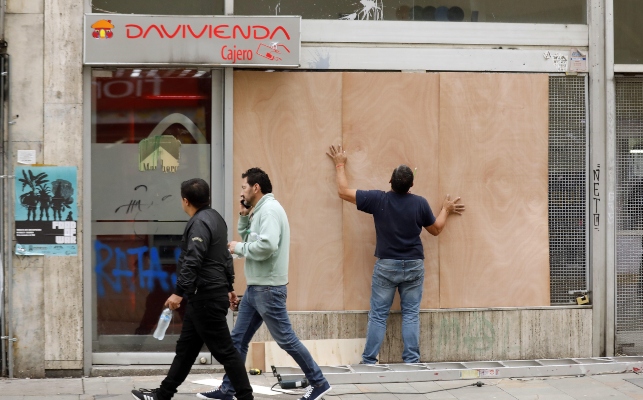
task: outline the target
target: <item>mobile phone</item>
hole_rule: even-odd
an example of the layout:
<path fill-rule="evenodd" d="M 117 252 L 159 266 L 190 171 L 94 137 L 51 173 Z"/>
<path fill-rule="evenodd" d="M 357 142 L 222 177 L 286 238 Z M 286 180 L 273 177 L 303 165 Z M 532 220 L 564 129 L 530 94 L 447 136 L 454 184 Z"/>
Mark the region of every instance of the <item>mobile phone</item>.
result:
<path fill-rule="evenodd" d="M 240 202 L 246 209 L 250 209 L 251 207 L 252 206 L 243 200 L 240 201 Z"/>

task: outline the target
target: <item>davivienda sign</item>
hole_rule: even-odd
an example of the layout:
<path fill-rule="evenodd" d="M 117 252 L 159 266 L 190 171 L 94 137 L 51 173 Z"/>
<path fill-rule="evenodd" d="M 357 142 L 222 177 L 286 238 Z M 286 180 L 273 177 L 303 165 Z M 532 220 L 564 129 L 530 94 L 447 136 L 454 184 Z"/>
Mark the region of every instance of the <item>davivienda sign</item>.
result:
<path fill-rule="evenodd" d="M 169 65 L 190 64 L 241 67 L 245 66 L 298 67 L 301 42 L 301 17 L 297 16 L 156 16 L 121 14 L 86 14 L 84 29 L 84 65 Z"/>

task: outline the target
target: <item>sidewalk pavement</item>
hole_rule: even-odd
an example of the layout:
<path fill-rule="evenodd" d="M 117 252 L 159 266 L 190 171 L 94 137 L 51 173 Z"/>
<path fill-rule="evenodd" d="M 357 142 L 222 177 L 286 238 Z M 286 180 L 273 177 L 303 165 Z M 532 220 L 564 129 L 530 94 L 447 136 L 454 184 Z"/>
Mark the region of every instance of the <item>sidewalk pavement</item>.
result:
<path fill-rule="evenodd" d="M 332 391 L 323 398 L 327 400 L 421 400 L 429 399 L 495 400 L 570 400 L 574 399 L 617 400 L 643 399 L 643 376 L 632 373 L 573 377 L 490 379 L 480 380 L 485 384 L 481 387 L 470 386 L 479 380 L 442 381 L 382 384 L 364 384 L 334 385 Z M 38 398 L 56 400 L 132 400 L 130 391 L 135 388 L 156 388 L 164 377 L 154 376 L 136 377 L 103 377 L 47 379 L 0 379 L 0 400 L 34 400 Z M 202 375 L 189 375 L 174 399 L 180 400 L 197 399 L 194 394 L 211 388 L 192 382 L 204 379 L 221 379 L 222 374 Z M 250 376 L 251 384 L 269 387 L 276 383 L 276 379 L 270 375 Z M 256 394 L 255 399 L 295 400 L 302 396 L 300 392 L 296 395 L 279 394 L 275 395 Z"/>

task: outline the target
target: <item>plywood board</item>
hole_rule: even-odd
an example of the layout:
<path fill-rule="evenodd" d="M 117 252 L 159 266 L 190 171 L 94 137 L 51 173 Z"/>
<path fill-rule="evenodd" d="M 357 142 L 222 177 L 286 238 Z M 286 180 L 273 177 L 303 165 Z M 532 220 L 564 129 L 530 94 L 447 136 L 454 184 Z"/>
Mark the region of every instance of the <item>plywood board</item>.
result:
<path fill-rule="evenodd" d="M 395 167 L 403 163 L 418 170 L 412 193 L 426 197 L 436 214 L 441 207 L 441 196 L 438 191 L 438 122 L 439 74 L 375 73 L 344 73 L 343 84 L 343 144 L 349 157 L 346 167 L 350 187 L 365 190 L 369 189 L 390 190 L 389 180 Z M 372 216 L 357 210 L 354 204 L 344 203 L 344 306 L 346 310 L 366 310 L 370 309 L 371 278 L 374 264 L 375 232 Z M 422 236 L 425 253 L 425 281 L 422 308 L 438 308 L 438 240 L 425 231 Z"/>
<path fill-rule="evenodd" d="M 287 212 L 291 231 L 288 297 L 288 310 L 294 311 L 343 310 L 343 287 L 337 283 L 343 281 L 342 258 L 342 204 L 336 193 L 334 170 L 325 153 L 328 144 L 339 141 L 341 137 L 341 73 L 273 72 L 236 71 L 234 75 L 234 185 L 234 204 L 238 202 L 242 172 L 251 167 L 262 167 L 270 176 L 275 196 Z M 242 272 L 243 261 L 236 261 L 236 268 L 239 284 L 235 287 L 243 289 Z"/>
<path fill-rule="evenodd" d="M 358 364 L 361 360 L 361 356 L 363 352 L 366 340 L 365 338 L 358 338 L 354 339 L 338 339 L 316 340 L 303 340 L 302 343 L 309 351 L 312 357 L 318 365 L 335 366 L 341 365 Z M 265 342 L 265 361 L 264 370 L 269 371 L 271 365 L 286 367 L 296 367 L 298 366 L 294 359 L 283 350 L 279 346 L 276 342 Z"/>
<path fill-rule="evenodd" d="M 246 358 L 246 369 L 260 369 L 265 371 L 265 342 L 251 342 L 249 346 L 248 352 Z"/>
<path fill-rule="evenodd" d="M 463 217 L 450 216 L 446 229 L 439 235 L 440 255 L 440 308 L 524 306 L 549 306 L 548 175 L 548 76 L 544 74 L 511 74 L 441 73 L 440 78 L 440 192 L 460 196 L 467 209 Z"/>

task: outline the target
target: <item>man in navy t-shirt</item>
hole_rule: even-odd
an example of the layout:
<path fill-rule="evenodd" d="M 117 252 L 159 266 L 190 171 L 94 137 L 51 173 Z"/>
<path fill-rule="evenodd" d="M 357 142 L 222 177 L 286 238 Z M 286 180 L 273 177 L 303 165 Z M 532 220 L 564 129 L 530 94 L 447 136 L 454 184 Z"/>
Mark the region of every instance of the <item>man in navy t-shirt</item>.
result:
<path fill-rule="evenodd" d="M 362 357 L 362 363 L 373 364 L 377 362 L 377 358 L 386 330 L 386 324 L 396 289 L 400 293 L 402 317 L 402 335 L 404 346 L 402 357 L 405 363 L 420 363 L 419 342 L 420 327 L 419 312 L 422 296 L 424 276 L 424 253 L 420 235 L 423 228 L 436 237 L 445 227 L 448 215 L 452 213 L 461 214 L 465 209 L 464 205 L 458 204 L 459 198 L 452 200 L 448 194 L 436 219 L 425 197 L 408 193 L 413 184 L 414 173 L 407 165 L 400 165 L 393 171 L 390 182 L 392 191 L 386 192 L 375 190 L 358 190 L 349 188 L 345 172 L 346 155 L 341 146 L 331 146 L 327 155 L 333 159 L 337 172 L 336 176 L 339 196 L 344 200 L 357 205 L 357 209 L 373 215 L 376 233 L 376 244 L 375 255 L 378 259 L 375 263 L 372 280 L 372 290 L 365 348 Z"/>

